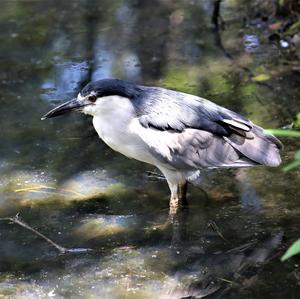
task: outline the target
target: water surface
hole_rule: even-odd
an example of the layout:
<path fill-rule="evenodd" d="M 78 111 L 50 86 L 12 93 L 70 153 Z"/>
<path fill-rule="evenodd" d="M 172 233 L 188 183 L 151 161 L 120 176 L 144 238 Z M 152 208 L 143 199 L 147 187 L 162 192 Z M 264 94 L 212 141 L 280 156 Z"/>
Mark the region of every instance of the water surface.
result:
<path fill-rule="evenodd" d="M 189 209 L 182 213 L 173 227 L 167 223 L 169 192 L 165 181 L 151 179 L 146 171 L 156 171 L 153 167 L 124 157 L 114 152 L 99 140 L 92 126 L 90 117 L 75 114 L 41 122 L 40 117 L 55 105 L 71 98 L 89 81 L 110 77 L 117 77 L 138 83 L 168 87 L 202 96 L 245 115 L 258 124 L 267 128 L 276 128 L 288 125 L 299 111 L 299 74 L 294 67 L 300 64 L 286 49 L 268 39 L 267 23 L 251 21 L 246 1 L 224 1 L 220 10 L 226 26 L 217 32 L 211 22 L 214 1 L 79 1 L 2 1 L 0 17 L 1 104 L 0 115 L 1 128 L 0 143 L 0 217 L 9 217 L 17 214 L 31 226 L 66 248 L 93 248 L 93 252 L 61 255 L 56 249 L 39 237 L 19 226 L 5 221 L 0 222 L 0 294 L 12 298 L 200 298 L 296 298 L 299 293 L 299 259 L 295 258 L 282 264 L 279 259 L 290 243 L 299 237 L 299 170 L 283 174 L 281 168 L 272 169 L 263 167 L 248 169 L 204 172 L 202 189 L 191 188 L 189 192 Z M 284 164 L 293 159 L 294 150 L 300 147 L 299 141 L 285 139 Z"/>

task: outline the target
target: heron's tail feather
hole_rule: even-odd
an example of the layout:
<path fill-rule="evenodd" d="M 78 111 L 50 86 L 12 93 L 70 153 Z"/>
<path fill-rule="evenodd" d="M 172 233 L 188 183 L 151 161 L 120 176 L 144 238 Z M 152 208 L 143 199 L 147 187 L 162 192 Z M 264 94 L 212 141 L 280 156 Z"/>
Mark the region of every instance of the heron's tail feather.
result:
<path fill-rule="evenodd" d="M 224 138 L 231 146 L 237 150 L 247 158 L 259 164 L 274 167 L 278 166 L 281 162 L 280 151 L 282 149 L 282 145 L 280 141 L 273 135 L 264 133 L 263 129 L 257 126 L 254 126 L 251 132 L 252 132 L 255 138 L 249 139 L 234 133 L 229 136 Z"/>

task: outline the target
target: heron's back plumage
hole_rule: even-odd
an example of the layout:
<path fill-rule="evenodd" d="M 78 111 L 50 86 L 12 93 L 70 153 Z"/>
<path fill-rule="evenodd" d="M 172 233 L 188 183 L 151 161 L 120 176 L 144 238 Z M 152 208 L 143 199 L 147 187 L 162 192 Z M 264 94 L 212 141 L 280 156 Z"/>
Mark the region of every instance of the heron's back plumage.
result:
<path fill-rule="evenodd" d="M 168 140 L 168 146 L 170 150 L 171 159 L 163 156 L 159 148 L 160 146 L 151 149 L 162 159 L 170 163 L 179 168 L 191 166 L 195 168 L 208 167 L 236 167 L 258 165 L 277 166 L 281 163 L 280 152 L 282 146 L 279 140 L 272 135 L 264 133 L 263 129 L 239 114 L 215 104 L 207 100 L 191 95 L 161 88 L 150 88 L 145 89 L 142 96 L 133 101 L 141 124 L 146 128 L 162 131 L 168 131 L 175 140 Z"/>

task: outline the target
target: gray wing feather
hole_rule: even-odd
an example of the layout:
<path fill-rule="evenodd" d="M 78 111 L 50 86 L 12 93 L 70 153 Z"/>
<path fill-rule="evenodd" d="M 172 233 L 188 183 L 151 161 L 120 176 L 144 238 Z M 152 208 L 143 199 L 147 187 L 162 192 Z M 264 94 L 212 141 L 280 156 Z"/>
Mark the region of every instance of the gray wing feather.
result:
<path fill-rule="evenodd" d="M 242 116 L 225 108 L 219 106 L 207 100 L 187 94 L 161 88 L 148 88 L 143 98 L 134 100 L 139 122 L 145 127 L 169 132 L 174 136 L 168 140 L 161 151 L 163 141 L 157 146 L 150 146 L 154 154 L 163 161 L 181 169 L 188 168 L 217 167 L 234 167 L 254 165 L 260 164 L 270 166 L 278 166 L 281 162 L 279 151 L 282 147 L 280 141 L 272 135 L 268 135 L 263 132 L 263 129 L 255 125 L 250 121 Z M 148 145 L 152 142 L 148 140 Z"/>
<path fill-rule="evenodd" d="M 224 138 L 229 144 L 248 158 L 262 165 L 270 166 L 274 167 L 280 165 L 281 159 L 279 151 L 282 147 L 282 145 L 279 140 L 272 135 L 270 135 L 263 133 L 262 129 L 256 126 L 255 126 L 253 130 L 254 134 L 254 139 L 248 139 L 236 134 L 232 134 L 228 137 L 224 136 Z"/>
<path fill-rule="evenodd" d="M 140 122 L 145 127 L 152 127 L 163 130 L 169 129 L 177 131 L 181 131 L 187 128 L 191 128 L 200 129 L 220 135 L 229 135 L 231 131 L 230 127 L 236 128 L 243 131 L 248 131 L 254 126 L 251 122 L 239 114 L 217 105 L 209 101 L 199 97 L 183 93 L 161 88 L 155 88 L 147 88 L 142 98 L 136 99 L 134 102 Z"/>
<path fill-rule="evenodd" d="M 159 160 L 163 163 L 170 165 L 174 168 L 187 171 L 204 168 L 227 167 L 239 167 L 244 166 L 257 165 L 257 163 L 246 158 L 228 142 L 221 137 L 213 135 L 212 133 L 195 129 L 187 129 L 182 132 L 171 132 L 157 133 L 157 139 L 153 142 L 149 140 L 144 140 L 150 147 L 151 153 Z"/>

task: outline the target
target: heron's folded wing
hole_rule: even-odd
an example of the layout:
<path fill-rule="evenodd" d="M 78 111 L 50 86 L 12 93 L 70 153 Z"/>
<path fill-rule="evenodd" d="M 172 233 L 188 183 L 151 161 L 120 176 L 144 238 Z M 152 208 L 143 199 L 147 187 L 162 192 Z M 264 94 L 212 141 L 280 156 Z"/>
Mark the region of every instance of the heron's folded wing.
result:
<path fill-rule="evenodd" d="M 231 165 L 236 166 L 238 162 L 235 155 L 238 154 L 249 162 L 270 166 L 278 166 L 281 162 L 279 151 L 282 147 L 281 143 L 276 137 L 264 133 L 263 129 L 255 125 L 249 120 L 238 114 L 204 99 L 194 96 L 169 90 L 158 88 L 150 88 L 148 93 L 136 103 L 138 118 L 143 127 L 148 128 L 153 128 L 165 132 L 182 133 L 181 145 L 174 146 L 173 152 L 179 152 L 178 157 L 185 156 L 187 160 L 193 161 L 203 167 L 212 166 Z M 194 129 L 193 133 L 193 138 L 184 131 Z M 200 152 L 202 156 L 201 161 L 197 160 Z M 171 145 L 173 140 L 169 140 Z M 189 145 L 191 148 L 186 149 Z"/>
<path fill-rule="evenodd" d="M 145 127 L 153 127 L 159 130 L 174 130 L 180 132 L 187 128 L 193 128 L 207 131 L 220 136 L 228 136 L 233 131 L 250 138 L 253 136 L 249 132 L 253 127 L 252 122 L 240 115 L 234 112 L 199 97 L 183 93 L 161 88 L 149 88 L 142 98 L 136 99 L 135 104 L 140 123 Z"/>
<path fill-rule="evenodd" d="M 203 168 L 226 167 L 236 167 L 254 165 L 257 163 L 248 159 L 221 137 L 215 135 L 209 132 L 195 129 L 187 129 L 182 132 L 161 131 L 149 128 L 142 135 L 143 140 L 149 147 L 150 152 L 160 161 L 177 169 L 184 170 L 189 170 Z"/>

